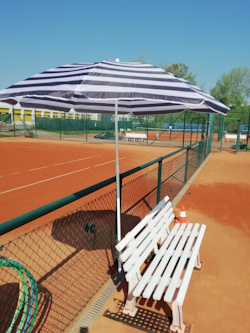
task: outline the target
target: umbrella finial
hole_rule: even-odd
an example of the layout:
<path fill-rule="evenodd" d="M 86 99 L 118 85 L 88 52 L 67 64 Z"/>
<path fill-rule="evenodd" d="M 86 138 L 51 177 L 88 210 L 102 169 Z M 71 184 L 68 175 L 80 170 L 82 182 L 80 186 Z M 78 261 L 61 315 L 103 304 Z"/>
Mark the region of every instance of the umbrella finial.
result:
<path fill-rule="evenodd" d="M 117 59 L 114 61 L 119 62 L 120 61 L 119 58 L 115 58 Z"/>

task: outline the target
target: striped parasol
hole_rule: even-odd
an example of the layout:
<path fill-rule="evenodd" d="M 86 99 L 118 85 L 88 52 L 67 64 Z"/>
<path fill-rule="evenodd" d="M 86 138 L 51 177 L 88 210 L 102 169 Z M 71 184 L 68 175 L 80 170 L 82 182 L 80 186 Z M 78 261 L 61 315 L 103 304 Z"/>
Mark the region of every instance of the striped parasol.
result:
<path fill-rule="evenodd" d="M 230 109 L 196 86 L 181 78 L 166 72 L 162 69 L 153 65 L 137 63 L 125 63 L 114 61 L 104 61 L 95 63 L 80 63 L 53 68 L 12 85 L 8 88 L 0 91 L 0 101 L 9 103 L 14 105 L 19 102 L 22 107 L 38 108 L 68 112 L 71 108 L 78 112 L 101 113 L 114 113 L 114 101 L 119 100 L 119 114 L 130 113 L 142 115 L 183 112 L 186 108 L 198 112 L 218 113 L 226 115 Z"/>
<path fill-rule="evenodd" d="M 121 240 L 120 199 L 119 163 L 118 148 L 118 137 L 117 114 L 132 113 L 136 115 L 148 115 L 170 113 L 179 113 L 189 109 L 195 112 L 216 113 L 225 115 L 230 111 L 228 107 L 219 102 L 196 86 L 183 79 L 165 71 L 158 67 L 148 64 L 113 61 L 104 61 L 93 63 L 79 63 L 52 68 L 0 91 L 0 101 L 9 103 L 13 105 L 20 103 L 21 107 L 38 108 L 67 112 L 73 109 L 78 112 L 93 113 L 115 113 L 116 144 L 117 220 L 117 240 Z"/>

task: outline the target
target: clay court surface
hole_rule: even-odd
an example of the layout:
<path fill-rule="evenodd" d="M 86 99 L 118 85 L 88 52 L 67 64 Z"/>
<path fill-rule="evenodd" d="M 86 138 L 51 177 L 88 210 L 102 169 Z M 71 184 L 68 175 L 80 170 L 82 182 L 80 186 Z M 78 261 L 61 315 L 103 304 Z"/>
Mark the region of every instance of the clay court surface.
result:
<path fill-rule="evenodd" d="M 178 215 L 181 203 L 185 205 L 188 221 L 200 222 L 207 225 L 207 230 L 201 248 L 201 258 L 204 263 L 201 272 L 195 271 L 192 277 L 183 308 L 185 323 L 192 325 L 193 332 L 198 333 L 237 332 L 248 333 L 250 325 L 249 309 L 250 295 L 250 257 L 250 228 L 249 215 L 250 179 L 249 175 L 250 163 L 250 154 L 243 152 L 237 154 L 230 152 L 212 153 L 175 208 L 176 215 Z M 44 141 L 45 140 L 11 138 L 0 140 L 2 162 L 0 168 L 1 222 L 22 214 L 111 177 L 115 175 L 115 146 L 111 144 L 98 144 Z M 107 313 L 115 313 L 123 300 L 126 290 L 126 284 L 122 284 L 118 290 L 108 301 L 104 306 L 101 314 L 90 329 L 89 333 L 114 332 L 141 332 L 141 323 L 130 326 L 122 320 L 115 320 L 102 314 Z M 119 145 L 121 173 L 125 171 L 171 152 L 174 148 Z M 170 310 L 167 305 L 161 302 L 147 301 L 138 298 L 138 304 L 144 314 L 143 321 L 148 323 L 153 318 L 160 320 L 171 314 Z M 29 226 L 25 226 L 17 232 L 24 233 Z M 167 332 L 163 329 L 156 332 Z M 145 330 L 149 332 L 149 325 Z"/>
<path fill-rule="evenodd" d="M 211 154 L 207 162 L 178 203 L 174 210 L 178 216 L 180 205 L 184 203 L 187 214 L 187 220 L 206 224 L 207 228 L 201 248 L 201 259 L 204 263 L 202 270 L 193 273 L 183 308 L 184 320 L 188 325 L 186 332 L 190 332 L 190 324 L 192 333 L 214 333 L 235 332 L 248 333 L 250 325 L 249 309 L 250 299 L 250 212 L 249 208 L 250 186 L 249 172 L 250 168 L 250 153 L 237 154 L 226 152 Z M 148 332 L 168 332 L 161 323 L 166 320 L 166 316 L 171 314 L 169 307 L 162 302 L 148 301 L 138 298 L 137 305 L 140 309 L 142 316 L 130 324 L 119 315 L 121 306 L 124 301 L 124 292 L 126 292 L 126 284 L 125 282 L 104 306 L 101 314 L 90 329 L 90 333 L 113 332 L 127 333 L 138 332 L 144 330 Z"/>
<path fill-rule="evenodd" d="M 1 205 L 0 222 L 1 223 L 47 204 L 115 176 L 115 145 L 113 144 L 74 142 L 45 140 L 26 138 L 0 138 L 1 155 L 0 174 L 0 201 Z M 119 145 L 119 161 L 121 173 L 165 155 L 175 150 L 174 148 L 129 145 Z M 114 184 L 95 193 L 50 214 L 36 222 L 36 225 L 30 223 L 7 236 L 13 238 L 49 221 L 71 211 L 78 207 L 115 187 Z"/>

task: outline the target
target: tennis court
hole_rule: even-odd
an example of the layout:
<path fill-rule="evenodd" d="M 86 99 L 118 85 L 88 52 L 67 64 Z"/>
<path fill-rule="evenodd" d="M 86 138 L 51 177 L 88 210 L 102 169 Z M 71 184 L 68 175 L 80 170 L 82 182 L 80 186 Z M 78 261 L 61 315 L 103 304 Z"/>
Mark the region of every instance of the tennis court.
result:
<path fill-rule="evenodd" d="M 206 263 L 201 274 L 195 274 L 184 305 L 185 321 L 195 325 L 195 332 L 222 332 L 225 327 L 230 331 L 235 331 L 240 317 L 244 312 L 249 300 L 249 294 L 245 293 L 248 287 L 249 266 L 249 243 L 250 229 L 247 223 L 248 213 L 246 209 L 248 202 L 250 180 L 248 176 L 249 164 L 249 157 L 247 153 L 236 154 L 225 152 L 210 155 L 209 160 L 182 199 L 188 213 L 188 219 L 207 224 L 208 228 L 202 249 L 202 260 Z M 1 170 L 1 209 L 7 218 L 1 218 L 1 222 L 99 182 L 115 174 L 115 150 L 112 144 L 93 144 L 13 138 L 1 141 L 1 150 L 4 157 Z M 21 249 L 31 240 L 35 247 L 38 242 L 45 245 L 39 249 L 40 259 L 49 254 L 49 260 L 41 268 L 33 255 L 32 264 L 40 285 L 39 295 L 41 307 L 39 320 L 36 326 L 44 329 L 53 325 L 56 317 L 60 318 L 62 330 L 73 317 L 69 315 L 71 308 L 64 308 L 58 288 L 60 280 L 62 288 L 68 286 L 69 281 L 74 278 L 74 269 L 80 269 L 79 287 L 87 282 L 84 273 L 88 275 L 92 266 L 93 274 L 90 280 L 93 285 L 92 290 L 98 283 L 97 279 L 107 279 L 110 273 L 105 271 L 113 257 L 104 244 L 96 244 L 96 248 L 75 248 L 72 242 L 62 238 L 61 232 L 65 227 L 65 221 L 60 219 L 43 229 L 42 225 L 53 219 L 50 213 L 41 219 L 20 228 L 3 236 L 1 240 L 4 243 L 40 225 L 41 229 L 32 233 L 32 239 L 25 236 L 6 249 L 6 254 L 17 246 Z M 170 152 L 171 148 L 120 145 L 120 166 L 122 172 Z M 98 333 L 104 330 L 126 332 L 138 331 L 138 327 L 127 326 L 124 322 L 111 320 L 108 316 L 102 316 L 107 311 L 113 311 L 118 302 L 123 302 L 124 298 L 122 287 L 114 297 L 104 307 L 100 316 L 89 331 Z M 149 314 L 166 316 L 168 312 L 166 305 L 145 304 L 139 299 L 139 305 L 146 308 Z M 75 295 L 79 296 L 79 310 L 89 295 L 78 295 L 80 289 L 73 289 L 73 287 L 64 294 L 72 301 L 72 308 L 77 305 L 73 302 Z M 90 195 L 79 203 L 70 204 L 70 210 L 94 198 Z M 78 229 L 77 224 L 71 218 L 72 232 Z M 247 318 L 243 324 L 242 332 L 247 332 L 248 324 Z M 69 206 L 60 209 L 60 215 L 69 212 Z M 20 261 L 28 264 L 27 257 L 20 255 Z M 92 205 L 88 217 L 95 217 Z M 58 259 L 52 254 L 57 252 L 62 256 Z M 55 268 L 50 272 L 51 259 Z M 16 287 L 14 279 L 9 286 Z M 179 202 L 175 209 L 178 216 Z M 63 310 L 59 315 L 58 308 L 61 306 Z M 93 270 L 93 262 L 98 263 Z M 60 216 L 57 210 L 55 218 Z M 227 327 L 224 321 L 228 321 Z M 222 307 L 218 301 L 219 297 Z"/>
<path fill-rule="evenodd" d="M 115 228 L 113 224 L 114 216 L 115 197 L 111 195 L 109 201 L 98 201 L 98 206 L 94 205 L 96 197 L 108 193 L 114 193 L 115 184 L 111 185 L 90 195 L 1 236 L 1 244 L 5 245 L 2 253 L 4 257 L 13 258 L 35 272 L 35 279 L 38 284 L 39 293 L 38 314 L 35 329 L 43 330 L 52 329 L 57 322 L 57 331 L 63 331 L 69 324 L 77 313 L 102 284 L 111 275 L 107 269 L 113 260 L 109 242 L 114 238 Z M 50 141 L 25 138 L 13 138 L 1 140 L 1 150 L 4 163 L 1 166 L 1 222 L 42 206 L 111 177 L 115 175 L 115 146 L 111 144 L 87 144 L 70 142 Z M 126 146 L 120 147 L 120 167 L 121 173 L 125 171 L 173 151 L 173 149 L 132 146 Z M 5 298 L 6 287 L 18 291 L 17 276 L 13 275 L 8 271 L 1 269 L 1 301 L 4 308 L 13 318 L 15 309 L 7 303 L 10 297 Z M 92 220 L 96 221 L 98 242 L 86 233 L 85 224 Z M 103 236 L 103 229 L 107 231 L 108 226 L 109 238 Z M 128 214 L 122 214 L 134 219 L 138 218 Z M 126 178 L 137 177 L 139 173 Z M 61 290 L 65 292 L 62 300 Z M 76 222 L 81 220 L 81 226 Z M 65 232 L 67 237 L 61 236 Z"/>
<path fill-rule="evenodd" d="M 115 175 L 115 147 L 113 144 L 73 142 L 48 140 L 25 138 L 1 138 L 1 156 L 2 162 L 0 168 L 0 199 L 1 204 L 0 223 L 1 223 L 83 189 L 107 179 Z M 119 152 L 120 171 L 121 173 L 169 153 L 175 150 L 175 148 L 167 147 L 150 147 L 130 145 L 120 145 Z M 30 223 L 30 226 L 26 226 L 12 232 L 13 237 L 18 236 L 18 233 L 22 234 L 35 227 L 63 214 L 68 212 L 79 206 L 79 201 L 59 210 L 55 213 L 36 221 L 36 225 Z M 85 203 L 102 194 L 108 190 L 104 190 L 82 199 L 81 204 Z"/>

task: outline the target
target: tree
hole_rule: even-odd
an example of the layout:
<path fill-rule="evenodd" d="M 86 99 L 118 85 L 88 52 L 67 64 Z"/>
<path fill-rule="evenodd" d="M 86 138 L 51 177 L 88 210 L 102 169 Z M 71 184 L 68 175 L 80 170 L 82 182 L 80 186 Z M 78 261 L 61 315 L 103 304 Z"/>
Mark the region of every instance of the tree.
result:
<path fill-rule="evenodd" d="M 132 60 L 131 61 L 131 62 L 135 62 L 146 63 L 145 58 L 144 56 L 140 56 Z"/>
<path fill-rule="evenodd" d="M 173 64 L 169 66 L 164 65 L 160 65 L 160 67 L 164 69 L 167 72 L 169 72 L 177 76 L 181 77 L 190 82 L 194 84 L 196 84 L 195 77 L 197 76 L 189 72 L 189 67 L 182 63 L 178 63 L 180 64 Z M 163 123 L 177 122 L 178 121 L 182 122 L 184 114 L 182 115 L 175 115 L 165 114 L 167 115 L 156 116 L 154 121 L 157 127 L 161 127 Z M 193 117 L 193 113 L 192 115 L 188 109 L 186 112 L 187 115 L 186 118 L 187 121 Z"/>
<path fill-rule="evenodd" d="M 172 65 L 165 68 L 164 67 L 165 71 L 172 73 L 177 76 L 181 77 L 194 84 L 196 84 L 196 80 L 195 79 L 196 75 L 195 75 L 190 72 L 189 71 L 189 67 L 186 65 L 182 63 L 178 63 L 180 64 L 172 64 Z"/>
<path fill-rule="evenodd" d="M 232 110 L 247 105 L 247 100 L 250 96 L 250 69 L 247 67 L 235 67 L 227 74 L 223 74 L 221 79 L 217 81 L 216 86 L 211 89 L 211 95 L 221 102 L 230 107 Z"/>

